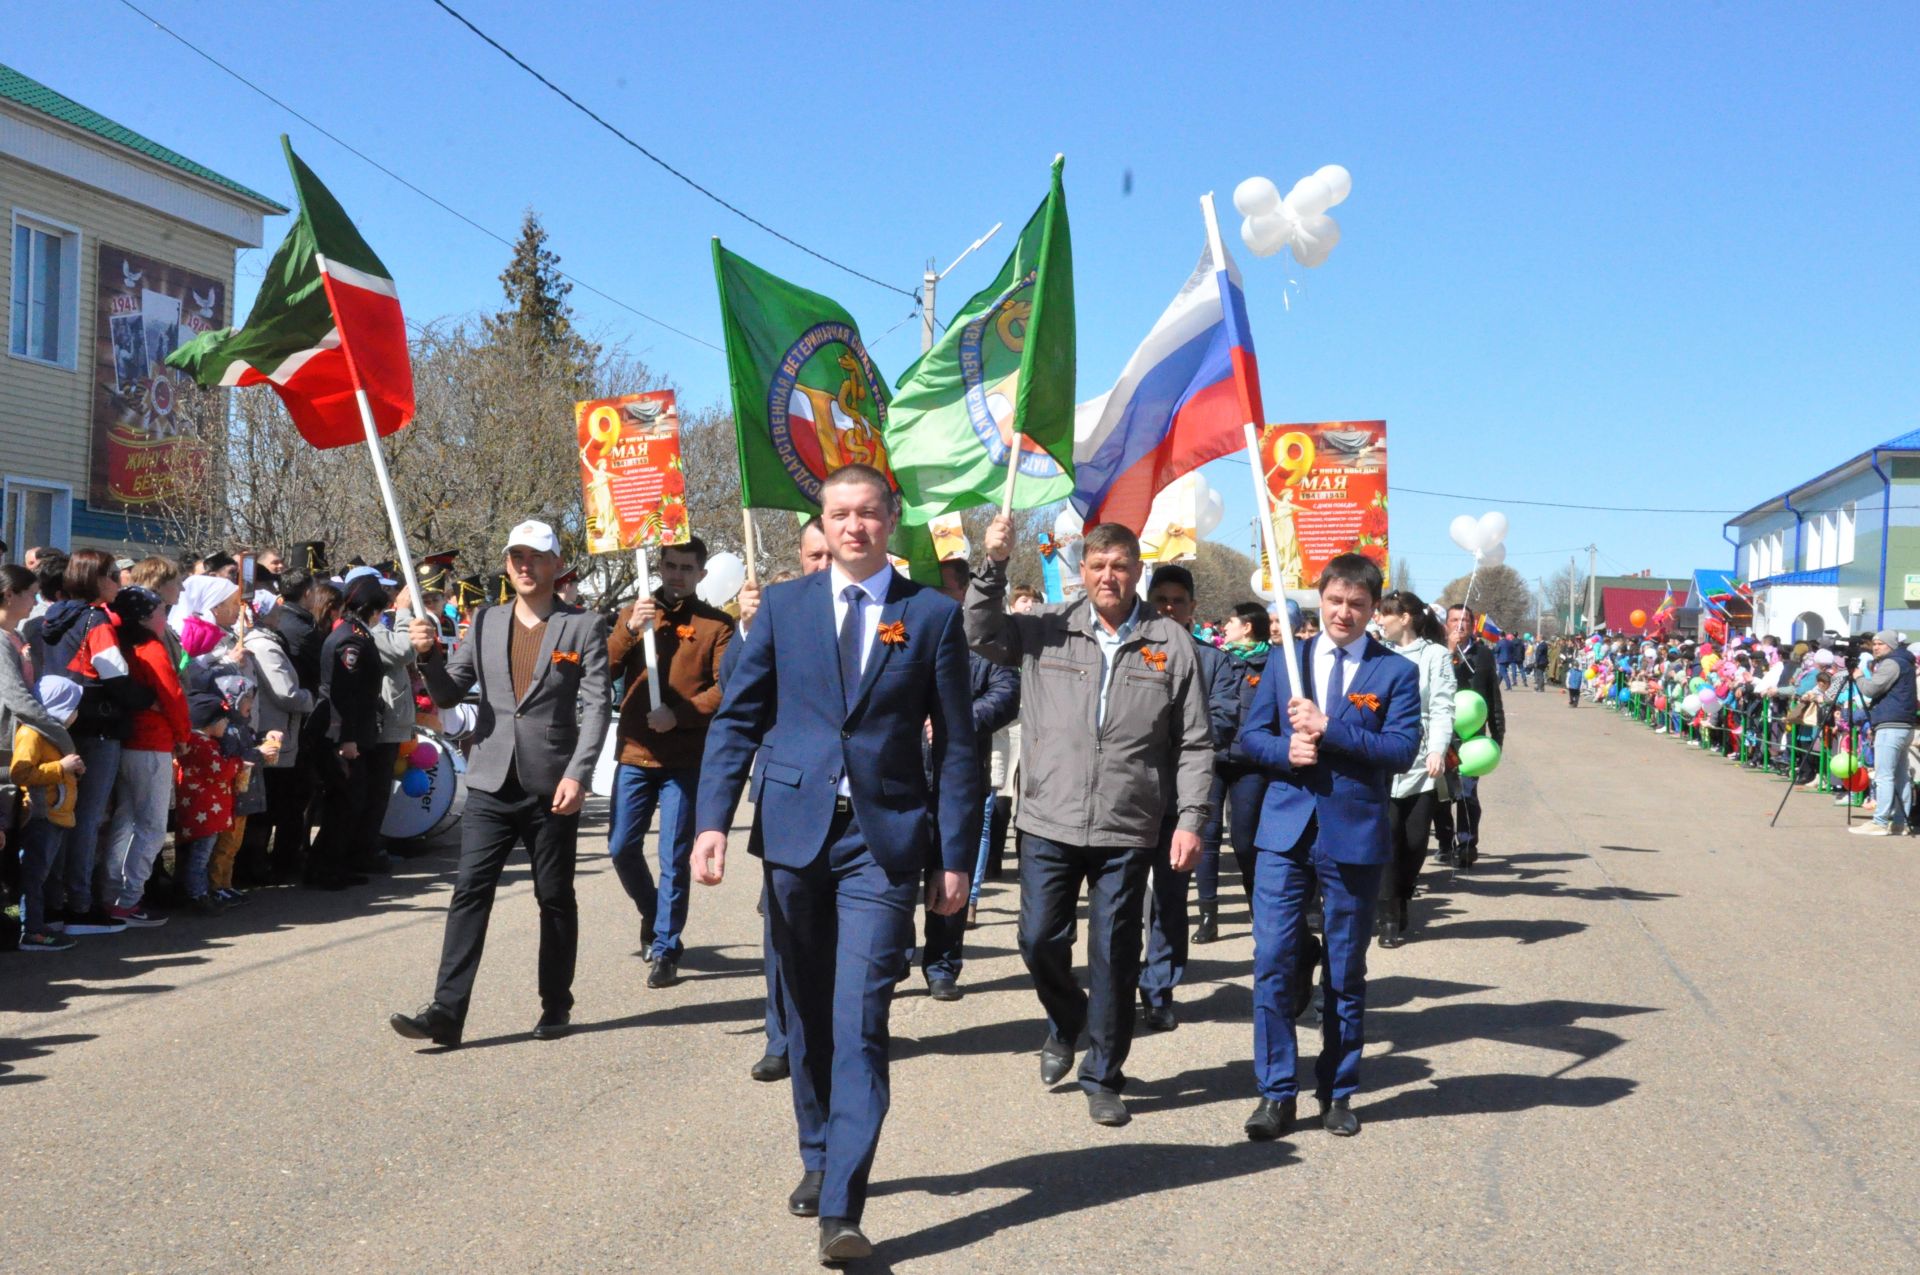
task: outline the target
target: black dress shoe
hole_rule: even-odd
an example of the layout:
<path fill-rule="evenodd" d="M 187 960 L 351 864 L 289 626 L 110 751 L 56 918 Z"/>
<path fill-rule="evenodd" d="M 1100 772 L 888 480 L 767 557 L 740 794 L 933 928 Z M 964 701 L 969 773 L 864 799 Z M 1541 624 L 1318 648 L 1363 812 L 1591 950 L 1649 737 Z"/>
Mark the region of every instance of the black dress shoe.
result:
<path fill-rule="evenodd" d="M 673 958 L 664 956 L 654 961 L 646 982 L 648 988 L 658 989 L 672 987 L 678 982 L 677 961 Z"/>
<path fill-rule="evenodd" d="M 437 1005 L 429 1004 L 413 1015 L 394 1013 L 389 1018 L 390 1027 L 403 1037 L 415 1040 L 426 1040 L 447 1049 L 457 1048 L 461 1042 L 461 1029 Z"/>
<path fill-rule="evenodd" d="M 1144 1005 L 1144 1023 L 1148 1030 L 1158 1032 L 1169 1032 L 1175 1029 L 1177 1022 L 1172 1004 L 1168 1003 L 1163 1005 L 1149 1004 Z"/>
<path fill-rule="evenodd" d="M 1089 1115 L 1094 1123 L 1108 1127 L 1121 1127 L 1130 1123 L 1130 1114 L 1119 1094 L 1100 1091 L 1088 1092 L 1088 1103 Z"/>
<path fill-rule="evenodd" d="M 928 988 L 929 996 L 933 1001 L 950 1002 L 961 1000 L 964 994 L 955 980 L 947 978 L 929 980 Z"/>
<path fill-rule="evenodd" d="M 836 1265 L 869 1257 L 873 1251 L 871 1243 L 856 1223 L 846 1219 L 822 1217 L 820 1221 L 819 1258 L 822 1265 Z"/>
<path fill-rule="evenodd" d="M 1323 1105 L 1322 1116 L 1322 1123 L 1327 1132 L 1336 1136 L 1349 1137 L 1357 1135 L 1360 1131 L 1360 1120 L 1350 1111 L 1348 1100 L 1338 1099 Z"/>
<path fill-rule="evenodd" d="M 822 1171 L 805 1171 L 800 1182 L 789 1196 L 788 1207 L 792 1215 L 802 1217 L 813 1217 L 818 1215 L 824 1175 Z"/>
<path fill-rule="evenodd" d="M 533 1029 L 533 1035 L 536 1040 L 552 1040 L 564 1037 L 571 1032 L 570 1013 L 566 1011 L 548 1011 L 543 1013 Z"/>
<path fill-rule="evenodd" d="M 1274 1100 L 1262 1098 L 1259 1102 L 1254 1112 L 1245 1122 L 1244 1129 L 1248 1139 L 1256 1141 L 1271 1141 L 1285 1136 L 1289 1131 L 1296 1114 L 1296 1099 Z"/>
<path fill-rule="evenodd" d="M 1074 1054 L 1071 1048 L 1050 1034 L 1041 1050 L 1040 1077 L 1044 1085 L 1051 1087 L 1059 1083 L 1071 1071 L 1074 1061 Z"/>
<path fill-rule="evenodd" d="M 1195 944 L 1209 944 L 1218 940 L 1217 905 L 1201 904 L 1199 908 L 1199 919 L 1192 933 L 1191 942 Z"/>
<path fill-rule="evenodd" d="M 977 900 L 969 903 L 966 913 L 965 929 L 970 930 L 977 928 L 978 924 L 978 904 Z"/>
<path fill-rule="evenodd" d="M 787 1057 L 782 1054 L 767 1053 L 755 1062 L 750 1069 L 750 1076 L 755 1082 L 775 1082 L 790 1078 L 790 1067 Z"/>

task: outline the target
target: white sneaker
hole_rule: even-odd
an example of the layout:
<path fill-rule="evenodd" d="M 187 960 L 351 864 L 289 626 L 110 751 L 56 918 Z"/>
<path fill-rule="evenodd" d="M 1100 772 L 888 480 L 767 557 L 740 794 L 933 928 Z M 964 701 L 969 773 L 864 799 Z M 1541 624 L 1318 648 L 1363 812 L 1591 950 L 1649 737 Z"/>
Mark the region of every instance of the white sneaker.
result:
<path fill-rule="evenodd" d="M 1872 836 L 1878 836 L 1883 837 L 1892 835 L 1889 826 L 1874 821 L 1870 821 L 1849 829 L 1853 835 Z"/>

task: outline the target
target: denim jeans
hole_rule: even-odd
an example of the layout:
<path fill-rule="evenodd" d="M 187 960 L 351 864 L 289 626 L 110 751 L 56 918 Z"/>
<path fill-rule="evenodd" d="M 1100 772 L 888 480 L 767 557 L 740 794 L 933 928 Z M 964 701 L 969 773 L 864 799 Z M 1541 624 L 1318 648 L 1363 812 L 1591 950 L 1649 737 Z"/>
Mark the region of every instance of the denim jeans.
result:
<path fill-rule="evenodd" d="M 218 837 L 211 835 L 193 839 L 175 848 L 186 895 L 190 898 L 200 898 L 206 896 L 210 889 L 210 863 Z"/>
<path fill-rule="evenodd" d="M 106 866 L 108 904 L 129 909 L 138 905 L 164 840 L 173 785 L 173 758 L 170 752 L 130 749 L 120 754 L 116 805 L 109 830 Z M 77 853 L 69 852 L 70 869 Z M 70 838 L 70 847 L 79 844 Z"/>
<path fill-rule="evenodd" d="M 994 817 L 998 795 L 997 790 L 989 787 L 984 799 L 984 809 L 979 851 L 972 877 L 969 904 L 977 903 L 988 866 L 992 841 Z"/>
<path fill-rule="evenodd" d="M 114 794 L 123 751 L 120 740 L 83 737 L 75 741 L 76 751 L 87 767 L 78 782 L 75 825 L 68 833 L 65 871 L 66 909 L 76 912 L 86 912 L 95 906 L 95 867 L 104 839 L 110 800 Z"/>
<path fill-rule="evenodd" d="M 679 960 L 683 950 L 683 933 L 688 913 L 698 771 L 621 764 L 617 767 L 608 844 L 614 869 L 642 916 L 652 921 L 656 930 L 651 952 L 655 959 Z M 660 818 L 658 845 L 660 872 L 657 888 L 646 861 L 644 840 L 657 807 Z"/>
<path fill-rule="evenodd" d="M 1873 792 L 1876 805 L 1873 821 L 1882 826 L 1906 826 L 1909 814 L 1907 807 L 1911 782 L 1908 749 L 1914 730 L 1913 726 L 1882 724 L 1873 728 Z"/>
<path fill-rule="evenodd" d="M 25 934 L 45 933 L 48 910 L 46 904 L 59 887 L 49 879 L 57 867 L 70 830 L 57 826 L 44 816 L 31 817 L 20 834 L 23 874 L 22 926 Z"/>

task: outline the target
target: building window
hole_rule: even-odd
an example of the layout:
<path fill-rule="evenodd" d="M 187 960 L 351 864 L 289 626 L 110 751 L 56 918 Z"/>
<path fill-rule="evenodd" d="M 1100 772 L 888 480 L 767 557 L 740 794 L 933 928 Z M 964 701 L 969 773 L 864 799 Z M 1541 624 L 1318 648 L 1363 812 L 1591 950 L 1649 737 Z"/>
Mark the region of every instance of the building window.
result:
<path fill-rule="evenodd" d="M 23 558 L 27 548 L 49 546 L 66 550 L 70 542 L 71 491 L 63 485 L 9 477 L 4 480 L 4 533 L 0 535 L 9 544 L 9 555 L 15 562 Z"/>
<path fill-rule="evenodd" d="M 79 231 L 17 211 L 13 215 L 9 348 L 11 355 L 73 369 L 76 365 L 78 335 Z"/>
<path fill-rule="evenodd" d="M 1836 565 L 1851 563 L 1854 559 L 1857 509 L 1855 502 L 1848 502 L 1838 513 L 1836 536 Z"/>

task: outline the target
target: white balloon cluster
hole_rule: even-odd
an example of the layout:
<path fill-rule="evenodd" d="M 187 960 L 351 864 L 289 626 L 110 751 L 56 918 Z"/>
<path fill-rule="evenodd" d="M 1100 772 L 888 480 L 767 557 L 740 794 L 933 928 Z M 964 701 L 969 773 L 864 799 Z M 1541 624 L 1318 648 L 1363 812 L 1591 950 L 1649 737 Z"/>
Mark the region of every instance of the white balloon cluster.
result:
<path fill-rule="evenodd" d="M 1326 165 L 1296 183 L 1283 200 L 1271 179 L 1257 176 L 1242 181 L 1234 190 L 1234 205 L 1244 218 L 1240 233 L 1244 244 L 1258 257 L 1268 257 L 1290 247 L 1299 264 L 1308 268 L 1320 266 L 1340 240 L 1340 226 L 1326 211 L 1344 201 L 1351 192 L 1352 180 L 1348 170 L 1338 165 Z"/>
<path fill-rule="evenodd" d="M 1450 524 L 1450 536 L 1457 545 L 1473 555 L 1478 567 L 1489 568 L 1503 564 L 1506 554 L 1504 543 L 1508 528 L 1508 521 L 1505 514 L 1495 511 L 1486 513 L 1476 520 L 1472 515 L 1463 514 L 1455 517 Z"/>

